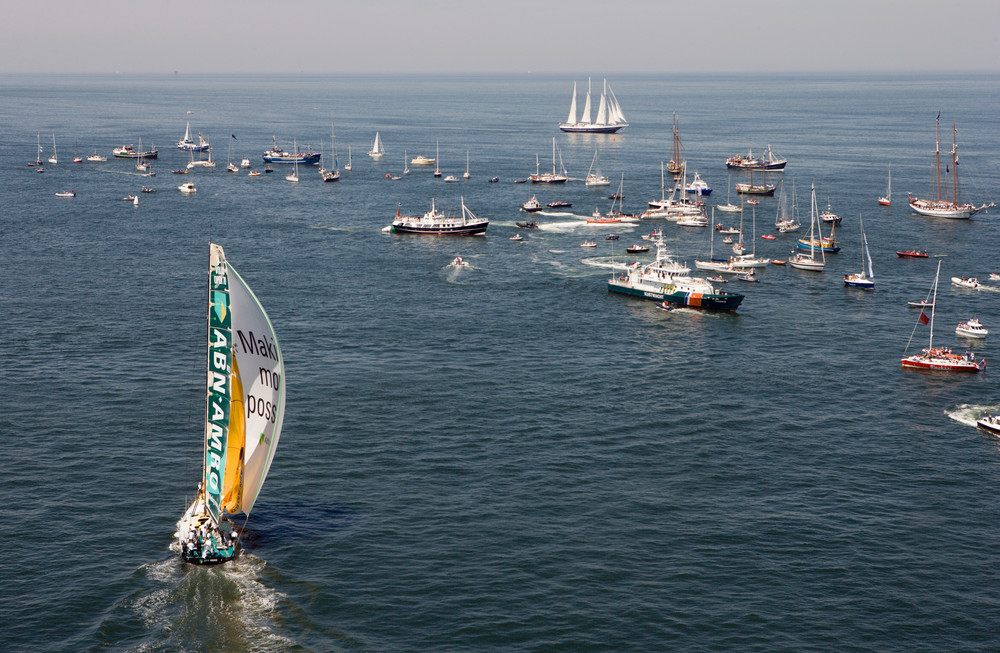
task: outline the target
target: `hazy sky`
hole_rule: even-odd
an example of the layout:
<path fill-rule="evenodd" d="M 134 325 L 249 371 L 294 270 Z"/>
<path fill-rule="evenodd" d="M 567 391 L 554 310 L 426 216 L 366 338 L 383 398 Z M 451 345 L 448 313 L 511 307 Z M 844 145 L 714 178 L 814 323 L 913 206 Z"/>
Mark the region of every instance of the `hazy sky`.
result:
<path fill-rule="evenodd" d="M 170 73 L 259 72 L 353 73 L 390 72 L 550 72 L 621 73 L 771 71 L 967 71 L 1000 69 L 1000 0 L 707 0 L 683 2 L 668 0 L 547 0 L 408 0 L 219 0 L 0 0 L 0 72 Z"/>

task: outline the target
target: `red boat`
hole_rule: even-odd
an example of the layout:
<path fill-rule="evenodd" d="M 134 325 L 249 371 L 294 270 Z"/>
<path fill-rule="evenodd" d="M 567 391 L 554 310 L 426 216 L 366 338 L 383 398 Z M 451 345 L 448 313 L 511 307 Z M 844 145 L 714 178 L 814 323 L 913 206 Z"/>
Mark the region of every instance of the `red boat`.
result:
<path fill-rule="evenodd" d="M 786 265 L 787 261 L 784 260 L 772 259 L 770 264 L 782 266 Z"/>
<path fill-rule="evenodd" d="M 777 237 L 771 234 L 765 234 L 761 236 L 762 239 L 771 240 L 775 240 L 776 238 Z"/>
<path fill-rule="evenodd" d="M 922 258 L 927 258 L 928 254 L 920 250 L 897 251 L 897 256 L 901 257 Z"/>

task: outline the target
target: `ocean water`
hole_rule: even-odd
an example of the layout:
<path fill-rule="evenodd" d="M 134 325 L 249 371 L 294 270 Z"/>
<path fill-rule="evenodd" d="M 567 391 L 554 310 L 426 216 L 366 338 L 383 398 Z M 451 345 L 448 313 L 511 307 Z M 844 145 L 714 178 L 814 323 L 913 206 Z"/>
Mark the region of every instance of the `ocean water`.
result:
<path fill-rule="evenodd" d="M 562 135 L 573 79 L 525 75 L 506 77 L 6 76 L 0 100 L 2 207 L 0 451 L 4 457 L 0 645 L 4 650 L 255 651 L 565 650 L 569 651 L 998 650 L 1000 595 L 1000 440 L 975 430 L 975 418 L 998 407 L 996 341 L 960 342 L 953 326 L 970 316 L 1000 330 L 998 284 L 972 292 L 950 286 L 949 277 L 998 273 L 996 211 L 958 222 L 912 215 L 904 193 L 928 194 L 938 110 L 947 151 L 956 121 L 965 196 L 996 201 L 1000 179 L 1000 79 L 996 76 L 615 76 L 610 81 L 631 125 L 616 136 Z M 768 144 L 790 161 L 781 178 L 808 220 L 809 186 L 844 219 L 836 233 L 843 246 L 822 275 L 770 266 L 760 284 L 728 284 L 747 296 L 736 314 L 657 310 L 652 303 L 607 293 L 608 268 L 638 236 L 662 225 L 670 250 L 686 262 L 708 255 L 709 232 L 663 223 L 593 227 L 582 221 L 613 192 L 582 185 L 596 148 L 603 173 L 622 181 L 626 212 L 660 196 L 660 161 L 670 159 L 672 113 L 677 112 L 688 164 L 715 188 L 709 205 L 726 202 L 726 156 Z M 199 481 L 204 401 L 205 276 L 209 241 L 218 242 L 269 312 L 287 360 L 287 409 L 280 448 L 246 530 L 244 557 L 219 569 L 191 568 L 169 550 L 173 528 Z M 283 181 L 284 166 L 256 179 L 224 171 L 227 157 L 249 156 L 257 169 L 272 142 L 330 148 L 331 122 L 341 169 L 350 153 L 354 169 L 333 185 L 304 168 L 298 186 Z M 989 361 L 986 372 L 969 376 L 902 371 L 899 358 L 926 345 L 928 333 L 905 302 L 925 297 L 941 261 L 934 343 L 972 350 Z M 492 223 L 481 239 L 383 234 L 395 212 L 458 211 L 460 199 Z M 128 161 L 72 164 L 71 154 L 105 153 L 140 139 L 161 149 L 154 179 L 137 176 Z M 212 141 L 217 168 L 175 177 L 188 158 L 173 146 L 188 122 Z M 767 241 L 777 201 L 764 198 L 755 211 L 756 253 L 787 259 L 793 236 Z M 859 215 L 863 217 L 879 287 L 871 292 L 845 288 L 840 276 L 861 266 Z M 519 204 L 532 197 L 572 201 L 573 208 L 535 214 L 542 226 L 514 243 Z M 511 183 L 552 162 L 552 137 L 573 180 L 560 189 Z M 471 180 L 446 185 L 421 167 L 400 178 L 405 156 L 433 155 L 438 142 L 443 173 L 462 175 L 468 151 Z M 47 159 L 54 132 L 60 161 L 40 175 L 29 167 L 40 141 Z M 378 130 L 388 151 L 380 162 L 364 155 Z M 899 259 L 894 250 L 920 247 L 935 255 L 925 260 Z M 891 163 L 895 205 L 878 207 Z M 120 199 L 145 185 L 158 189 L 135 206 Z M 175 190 L 182 180 L 197 184 L 194 197 Z M 460 270 L 446 265 L 458 254 L 472 264 Z"/>

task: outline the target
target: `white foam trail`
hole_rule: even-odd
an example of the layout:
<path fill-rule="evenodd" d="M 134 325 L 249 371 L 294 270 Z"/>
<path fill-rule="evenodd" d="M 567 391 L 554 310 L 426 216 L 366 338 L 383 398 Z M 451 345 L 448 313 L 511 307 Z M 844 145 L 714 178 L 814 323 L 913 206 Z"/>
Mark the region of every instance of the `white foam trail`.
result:
<path fill-rule="evenodd" d="M 974 427 L 976 426 L 976 421 L 982 417 L 986 412 L 995 413 L 1000 412 L 1000 406 L 996 406 L 965 404 L 961 404 L 952 409 L 943 411 L 949 418 L 963 425 Z"/>

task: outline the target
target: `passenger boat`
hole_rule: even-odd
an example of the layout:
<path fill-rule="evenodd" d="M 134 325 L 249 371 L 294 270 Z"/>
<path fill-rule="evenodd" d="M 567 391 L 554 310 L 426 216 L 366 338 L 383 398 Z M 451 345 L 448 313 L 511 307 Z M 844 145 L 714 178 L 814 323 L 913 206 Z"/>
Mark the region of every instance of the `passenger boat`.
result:
<path fill-rule="evenodd" d="M 628 125 L 616 96 L 604 79 L 604 89 L 601 94 L 597 115 L 595 120 L 591 123 L 591 89 L 590 82 L 588 78 L 588 88 L 585 100 L 585 105 L 579 120 L 577 120 L 577 91 L 576 82 L 574 82 L 573 93 L 567 121 L 558 125 L 563 132 L 586 133 L 615 133 Z"/>
<path fill-rule="evenodd" d="M 907 258 L 928 258 L 929 255 L 925 252 L 921 250 L 911 250 L 901 251 L 897 250 L 896 252 L 897 256 Z"/>
<path fill-rule="evenodd" d="M 950 348 L 933 348 L 933 331 L 937 289 L 941 262 L 938 261 L 937 271 L 929 297 L 931 301 L 931 313 L 929 319 L 922 309 L 917 321 L 921 324 L 929 324 L 929 345 L 919 354 L 903 358 L 900 365 L 904 368 L 909 368 L 958 372 L 969 372 L 974 373 L 985 367 L 985 360 L 976 361 L 974 353 L 970 352 L 963 355 L 953 353 Z"/>
<path fill-rule="evenodd" d="M 726 164 L 729 169 L 749 170 L 758 170 L 781 171 L 785 168 L 788 161 L 775 155 L 772 151 L 769 144 L 762 156 L 757 157 L 752 154 L 752 149 L 748 150 L 747 156 L 740 155 L 736 155 L 727 159 Z"/>
<path fill-rule="evenodd" d="M 946 171 L 950 171 L 952 176 L 952 196 L 951 201 L 943 197 L 941 181 L 939 127 L 940 111 L 936 117 L 935 134 L 936 145 L 935 150 L 935 160 L 937 195 L 937 200 L 919 199 L 909 195 L 909 204 L 912 210 L 919 214 L 932 217 L 940 217 L 952 219 L 969 219 L 976 213 L 994 206 L 993 202 L 985 203 L 979 206 L 969 203 L 960 203 L 959 198 L 957 140 L 957 129 L 953 121 L 953 146 L 951 152 L 952 161 L 950 167 L 946 166 Z"/>
<path fill-rule="evenodd" d="M 952 277 L 951 281 L 953 285 L 960 287 L 972 289 L 978 289 L 980 285 L 976 277 Z"/>
<path fill-rule="evenodd" d="M 306 152 L 298 151 L 296 146 L 294 152 L 287 152 L 276 145 L 276 137 L 272 136 L 272 141 L 273 145 L 272 150 L 265 151 L 262 155 L 262 159 L 266 163 L 313 165 L 319 165 L 321 158 L 321 152 L 312 152 L 310 148 Z"/>
<path fill-rule="evenodd" d="M 216 565 L 235 559 L 239 554 L 239 536 L 242 529 L 233 524 L 232 517 L 242 513 L 247 520 L 269 471 L 279 441 L 285 407 L 285 377 L 282 353 L 270 320 L 246 282 L 229 264 L 220 245 L 210 244 L 207 303 L 207 377 L 204 441 L 199 448 L 202 465 L 201 477 L 195 498 L 177 523 L 175 547 L 184 562 L 199 565 Z"/>
<path fill-rule="evenodd" d="M 711 194 L 712 190 L 710 186 L 705 181 L 701 179 L 697 170 L 694 174 L 693 181 L 685 186 L 685 192 L 695 194 L 701 196 L 707 196 Z"/>
<path fill-rule="evenodd" d="M 976 422 L 977 427 L 996 435 L 1000 435 L 1000 416 L 994 415 L 988 413 Z"/>
<path fill-rule="evenodd" d="M 977 318 L 970 318 L 968 321 L 959 323 L 956 328 L 956 334 L 961 336 L 980 339 L 984 338 L 988 335 L 988 331 Z"/>
<path fill-rule="evenodd" d="M 529 213 L 541 211 L 543 207 L 539 201 L 538 201 L 536 196 L 532 196 L 532 198 L 521 205 L 521 210 Z"/>
<path fill-rule="evenodd" d="M 433 198 L 430 210 L 420 217 L 402 215 L 401 210 L 397 209 L 396 218 L 390 226 L 389 230 L 396 233 L 407 233 L 431 235 L 483 235 L 487 229 L 489 222 L 488 218 L 479 218 L 470 210 L 466 207 L 462 198 L 460 215 L 449 217 L 436 210 Z"/>
<path fill-rule="evenodd" d="M 617 269 L 607 284 L 609 292 L 633 295 L 641 298 L 667 302 L 676 305 L 722 310 L 735 311 L 743 300 L 743 295 L 715 289 L 706 279 L 693 277 L 679 270 L 689 270 L 678 265 L 667 252 L 663 239 L 657 240 L 657 254 L 652 262 L 644 264 L 636 262 L 629 265 L 622 271 Z"/>
<path fill-rule="evenodd" d="M 126 145 L 124 146 L 120 146 L 113 149 L 113 154 L 115 158 L 135 159 L 154 159 L 158 158 L 158 151 L 155 147 L 149 150 L 143 151 L 136 150 L 132 145 Z"/>

